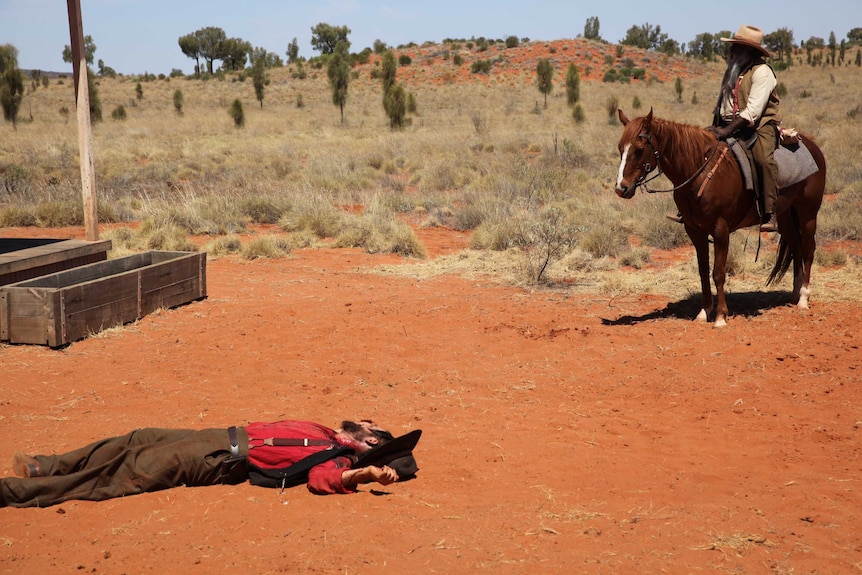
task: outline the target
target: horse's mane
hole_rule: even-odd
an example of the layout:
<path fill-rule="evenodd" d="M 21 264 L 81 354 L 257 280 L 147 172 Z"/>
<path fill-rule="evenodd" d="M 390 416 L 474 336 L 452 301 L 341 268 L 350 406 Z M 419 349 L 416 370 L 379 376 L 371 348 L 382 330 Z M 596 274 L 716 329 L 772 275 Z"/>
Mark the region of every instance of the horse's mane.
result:
<path fill-rule="evenodd" d="M 716 145 L 716 140 L 714 135 L 706 129 L 669 120 L 653 117 L 651 123 L 651 131 L 655 139 L 662 157 L 672 159 L 674 163 L 682 173 L 691 174 L 698 170 Z M 646 116 L 632 121 L 631 124 L 637 124 L 635 134 L 643 133 Z"/>

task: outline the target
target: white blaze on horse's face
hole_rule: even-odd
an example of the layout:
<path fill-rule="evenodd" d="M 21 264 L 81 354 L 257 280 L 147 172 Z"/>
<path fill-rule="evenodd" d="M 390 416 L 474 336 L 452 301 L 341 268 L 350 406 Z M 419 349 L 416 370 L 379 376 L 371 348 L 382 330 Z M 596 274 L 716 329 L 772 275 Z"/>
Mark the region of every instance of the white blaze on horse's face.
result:
<path fill-rule="evenodd" d="M 618 174 L 618 178 L 616 186 L 617 190 L 622 190 L 622 179 L 623 181 L 625 167 L 627 163 L 627 159 L 631 144 L 627 144 L 623 150 L 621 156 L 621 161 Z"/>

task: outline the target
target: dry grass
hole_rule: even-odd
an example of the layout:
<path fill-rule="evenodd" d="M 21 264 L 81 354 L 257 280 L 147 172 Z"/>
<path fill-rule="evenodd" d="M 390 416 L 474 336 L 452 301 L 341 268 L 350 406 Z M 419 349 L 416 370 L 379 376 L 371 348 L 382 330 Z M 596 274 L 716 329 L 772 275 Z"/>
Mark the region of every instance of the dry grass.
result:
<path fill-rule="evenodd" d="M 672 80 L 606 84 L 590 78 L 581 83 L 582 122 L 574 122 L 562 86 L 555 86 L 547 108 L 535 113 L 538 91 L 513 52 L 501 67 L 508 74 L 454 80 L 452 64 L 420 66 L 420 55 L 413 54 L 414 65 L 399 69 L 399 78 L 418 100 L 419 112 L 404 131 L 389 131 L 378 83 L 370 78 L 370 64 L 351 81 L 344 126 L 331 102 L 325 75 L 309 66 L 306 80 L 292 79 L 288 69 L 272 70 L 261 110 L 250 81 L 169 79 L 143 83 L 144 99 L 135 100 L 136 78 L 101 79 L 99 87 L 103 110 L 125 105 L 128 119 L 98 123 L 93 134 L 101 221 L 140 221 L 153 228 L 147 237 L 126 245 L 126 250 L 178 244 L 174 234 L 208 234 L 223 238 L 244 231 L 250 223 L 278 223 L 290 236 L 290 248 L 312 245 L 321 238 L 336 238 L 339 245 L 360 245 L 370 251 L 389 251 L 422 258 L 421 246 L 399 221 L 404 213 L 425 225 L 446 225 L 474 232 L 473 247 L 493 254 L 471 252 L 426 265 L 462 273 L 465 266 L 475 265 L 474 274 L 496 273 L 515 283 L 528 283 L 535 274 L 537 246 L 522 231 L 540 226 L 550 205 L 564 210 L 572 237 L 568 251 L 552 258 L 543 279 L 615 292 L 635 289 L 680 291 L 680 286 L 655 279 L 657 273 L 631 274 L 619 264 L 650 270 L 649 249 L 667 249 L 689 244 L 681 226 L 666 222 L 663 214 L 673 209 L 670 196 L 640 194 L 627 203 L 612 193 L 617 167 L 620 126 L 608 124 L 607 102 L 615 98 L 631 117 L 653 108 L 657 115 L 697 125 L 707 124 L 722 65 L 711 65 L 704 74 L 682 78 L 686 96 L 678 103 Z M 27 95 L 18 129 L 0 125 L 0 225 L 70 225 L 68 218 L 80 213 L 76 124 L 59 110 L 74 107 L 69 79 Z M 824 150 L 829 163 L 828 194 L 820 219 L 819 245 L 860 238 L 862 124 L 848 120 L 847 113 L 857 105 L 860 70 L 854 66 L 822 69 L 798 65 L 778 76 L 788 90 L 782 101 L 786 124 L 810 133 Z M 765 265 L 753 264 L 750 246 L 732 255 L 733 286 L 751 276 L 761 289 Z M 858 254 L 824 255 L 817 262 L 857 278 Z M 227 110 L 237 97 L 244 103 L 246 126 L 237 130 Z M 183 116 L 173 110 L 174 91 L 184 92 Z M 594 275 L 608 267 L 618 278 L 601 282 Z M 828 279 L 819 268 L 814 275 L 817 285 L 843 281 Z M 772 246 L 761 251 L 761 261 L 772 256 Z M 209 247 L 235 253 L 227 243 Z M 639 110 L 630 109 L 635 99 L 644 106 Z M 696 93 L 701 104 L 690 103 Z"/>

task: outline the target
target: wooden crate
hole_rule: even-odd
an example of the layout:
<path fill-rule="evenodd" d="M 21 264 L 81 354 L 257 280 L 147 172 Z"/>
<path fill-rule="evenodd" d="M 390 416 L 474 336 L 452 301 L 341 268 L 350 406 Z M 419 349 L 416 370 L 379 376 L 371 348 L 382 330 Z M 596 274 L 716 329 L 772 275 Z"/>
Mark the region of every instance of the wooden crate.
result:
<path fill-rule="evenodd" d="M 49 239 L 0 238 L 0 286 L 22 281 L 88 264 L 106 260 L 112 245 L 110 240 L 97 241 Z"/>
<path fill-rule="evenodd" d="M 59 347 L 105 329 L 134 321 L 159 308 L 170 308 L 206 297 L 206 253 L 151 251 L 92 264 L 0 287 L 0 341 L 45 345 Z"/>

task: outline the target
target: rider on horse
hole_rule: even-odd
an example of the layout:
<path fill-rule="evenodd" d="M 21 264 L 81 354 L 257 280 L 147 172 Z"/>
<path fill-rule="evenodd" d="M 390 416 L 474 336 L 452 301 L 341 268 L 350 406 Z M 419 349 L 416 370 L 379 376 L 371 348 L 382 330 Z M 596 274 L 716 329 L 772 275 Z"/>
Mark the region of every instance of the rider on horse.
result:
<path fill-rule="evenodd" d="M 762 232 L 774 232 L 778 230 L 777 218 L 773 210 L 778 191 L 778 171 L 774 156 L 774 152 L 779 142 L 778 126 L 780 122 L 779 100 L 775 90 L 777 83 L 774 71 L 766 61 L 769 53 L 762 45 L 764 33 L 761 29 L 752 26 L 742 25 L 732 38 L 720 38 L 731 44 L 726 58 L 727 64 L 714 114 L 713 125 L 709 128 L 720 141 L 732 136 L 747 143 L 756 133 L 756 139 L 751 149 L 758 171 L 763 196 Z"/>

